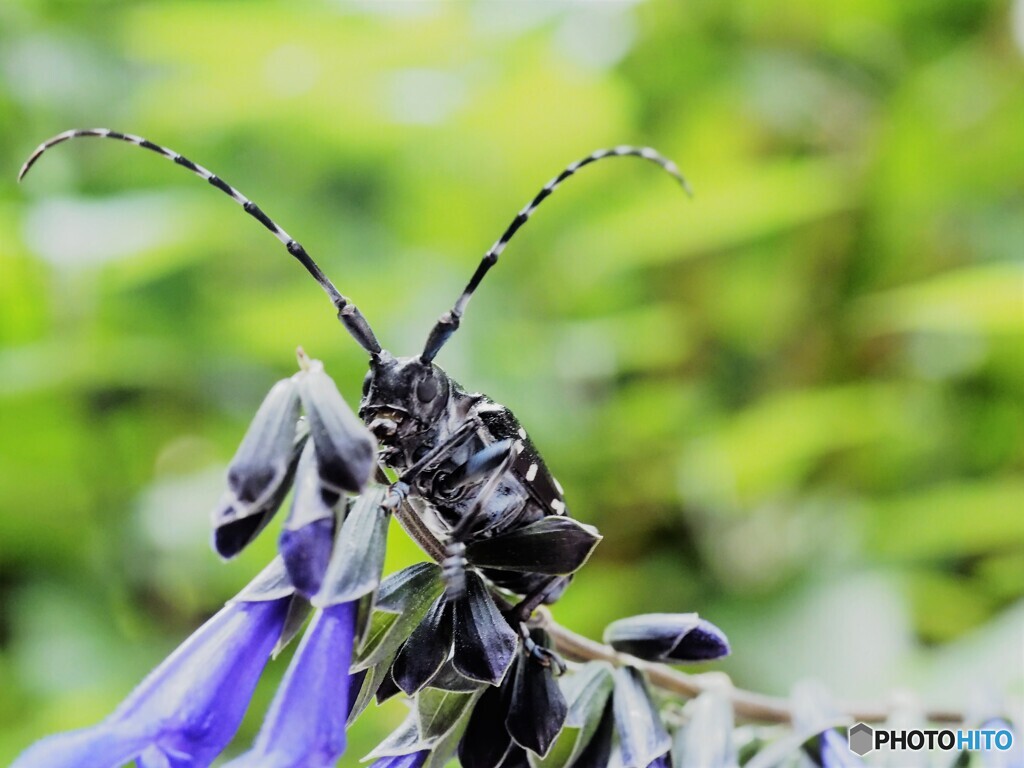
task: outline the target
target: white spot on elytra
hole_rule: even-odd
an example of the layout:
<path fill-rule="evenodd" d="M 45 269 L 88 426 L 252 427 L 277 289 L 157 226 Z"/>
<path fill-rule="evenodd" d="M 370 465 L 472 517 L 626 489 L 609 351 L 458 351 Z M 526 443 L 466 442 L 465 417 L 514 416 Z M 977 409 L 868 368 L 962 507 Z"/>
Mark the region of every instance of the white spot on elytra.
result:
<path fill-rule="evenodd" d="M 563 501 L 557 500 L 551 500 L 551 507 L 558 515 L 563 514 L 565 510 L 565 505 Z"/>
<path fill-rule="evenodd" d="M 538 465 L 534 463 L 535 464 L 531 464 L 526 474 L 526 481 L 531 482 L 536 478 L 538 470 Z"/>

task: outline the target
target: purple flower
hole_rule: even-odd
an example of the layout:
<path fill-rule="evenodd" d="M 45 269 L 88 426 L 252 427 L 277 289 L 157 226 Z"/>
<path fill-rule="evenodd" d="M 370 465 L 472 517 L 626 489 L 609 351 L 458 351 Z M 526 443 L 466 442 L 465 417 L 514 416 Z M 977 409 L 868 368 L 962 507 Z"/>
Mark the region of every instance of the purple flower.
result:
<path fill-rule="evenodd" d="M 864 765 L 863 760 L 852 752 L 846 738 L 842 736 L 834 729 L 828 729 L 821 734 L 820 749 L 821 764 L 825 768 L 856 768 Z"/>
<path fill-rule="evenodd" d="M 291 597 L 264 600 L 232 602 L 210 619 L 144 680 L 110 716 L 94 727 L 44 738 L 21 755 L 11 768 L 117 768 L 136 758 L 144 768 L 205 768 L 226 747 L 236 732 L 263 669 L 282 632 Z"/>
<path fill-rule="evenodd" d="M 343 603 L 326 608 L 319 613 L 304 636 L 273 702 L 252 750 L 229 763 L 232 768 L 323 768 L 334 765 L 346 748 L 345 730 L 350 692 L 349 670 L 355 631 L 357 603 Z"/>
<path fill-rule="evenodd" d="M 373 763 L 369 768 L 422 768 L 422 767 L 431 753 L 425 750 L 403 755 L 382 757 Z"/>
<path fill-rule="evenodd" d="M 631 617 L 614 622 L 606 628 L 604 639 L 617 650 L 650 661 L 669 663 L 707 661 L 727 655 L 730 651 L 728 640 L 721 630 L 695 613 L 681 614 L 648 614 Z"/>
<path fill-rule="evenodd" d="M 323 488 L 320 481 L 312 442 L 307 442 L 301 454 L 296 472 L 294 493 L 290 513 L 280 535 L 279 548 L 291 581 L 299 593 L 308 598 L 316 594 L 319 590 L 333 550 L 335 533 L 335 516 L 334 507 L 339 501 L 338 495 Z"/>

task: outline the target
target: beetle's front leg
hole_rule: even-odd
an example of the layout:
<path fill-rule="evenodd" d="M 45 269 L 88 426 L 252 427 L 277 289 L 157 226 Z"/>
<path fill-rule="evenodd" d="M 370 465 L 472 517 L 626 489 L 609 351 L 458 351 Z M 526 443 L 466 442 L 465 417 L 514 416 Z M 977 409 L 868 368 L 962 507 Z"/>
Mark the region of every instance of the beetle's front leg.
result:
<path fill-rule="evenodd" d="M 473 505 L 452 531 L 450 540 L 446 548 L 446 556 L 441 565 L 445 584 L 446 598 L 451 601 L 461 598 L 465 590 L 465 571 L 468 565 L 465 555 L 465 538 L 472 529 L 503 478 L 510 468 L 519 452 L 512 440 L 504 440 L 489 445 L 471 456 L 445 480 L 451 489 L 473 482 L 489 474 L 488 478 L 478 493 Z"/>
<path fill-rule="evenodd" d="M 480 422 L 474 419 L 467 422 L 458 429 L 446 440 L 431 450 L 402 474 L 396 482 L 391 485 L 383 503 L 387 507 L 393 509 L 403 502 L 409 496 L 411 485 L 424 469 L 451 454 L 471 437 L 481 426 Z"/>
<path fill-rule="evenodd" d="M 488 478 L 480 489 L 472 506 L 452 530 L 451 537 L 453 541 L 463 541 L 472 531 L 503 478 L 508 473 L 520 451 L 511 439 L 493 443 L 472 456 L 452 473 L 447 482 L 452 484 L 454 479 L 464 485 L 485 476 Z"/>

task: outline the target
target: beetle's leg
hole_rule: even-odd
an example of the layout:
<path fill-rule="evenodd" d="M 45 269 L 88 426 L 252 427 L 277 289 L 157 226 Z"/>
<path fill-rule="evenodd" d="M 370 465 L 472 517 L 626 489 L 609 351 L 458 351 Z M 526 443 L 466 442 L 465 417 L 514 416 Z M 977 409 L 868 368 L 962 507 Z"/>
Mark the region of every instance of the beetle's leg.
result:
<path fill-rule="evenodd" d="M 542 666 L 552 668 L 556 675 L 561 675 L 565 673 L 568 666 L 558 653 L 551 649 L 537 643 L 531 636 L 528 625 L 524 622 L 519 622 L 519 631 L 523 641 L 524 647 L 529 657 Z"/>
<path fill-rule="evenodd" d="M 426 468 L 453 452 L 474 434 L 481 427 L 481 423 L 473 418 L 462 425 L 443 442 L 436 446 L 426 454 L 401 475 L 398 482 L 409 484 Z"/>
<path fill-rule="evenodd" d="M 518 603 L 511 608 L 510 612 L 516 621 L 523 623 L 527 622 L 533 613 L 548 597 L 551 593 L 556 591 L 567 582 L 569 577 L 559 576 L 553 576 L 527 595 Z"/>
<path fill-rule="evenodd" d="M 441 562 L 442 576 L 445 587 L 445 599 L 449 601 L 457 600 L 465 594 L 466 586 L 466 570 L 468 562 L 465 556 L 465 544 L 460 541 L 452 540 L 445 547 L 446 558 Z"/>
<path fill-rule="evenodd" d="M 505 462 L 510 452 L 513 448 L 513 440 L 505 439 L 491 444 L 471 456 L 448 475 L 443 482 L 444 490 L 451 491 L 480 479 L 492 473 Z"/>
<path fill-rule="evenodd" d="M 384 505 L 389 508 L 394 508 L 408 497 L 412 483 L 425 468 L 453 452 L 474 434 L 481 426 L 478 420 L 470 420 L 457 429 L 449 438 L 431 450 L 401 475 L 397 481 L 391 485 L 388 496 L 385 497 Z"/>
<path fill-rule="evenodd" d="M 453 601 L 461 598 L 465 591 L 465 570 L 468 564 L 465 554 L 465 538 L 474 527 L 482 511 L 493 495 L 502 479 L 511 467 L 520 450 L 511 440 L 504 440 L 489 445 L 469 458 L 451 477 L 459 476 L 458 484 L 464 484 L 490 473 L 489 478 L 480 490 L 472 507 L 451 532 L 450 540 L 446 547 L 446 557 L 441 564 L 444 578 L 446 600 Z"/>
<path fill-rule="evenodd" d="M 491 467 L 489 478 L 480 490 L 471 509 L 459 522 L 452 531 L 451 538 L 456 541 L 462 541 L 474 528 L 482 511 L 493 495 L 502 479 L 508 472 L 522 449 L 521 443 L 513 443 L 509 439 L 492 445 L 504 446 L 504 455 L 500 450 L 493 454 L 488 450 L 494 446 L 489 446 L 471 457 L 464 466 L 474 463 L 479 469 L 474 473 L 479 477 L 487 473 L 482 467 Z"/>
<path fill-rule="evenodd" d="M 472 419 L 461 426 L 447 439 L 436 447 L 400 476 L 388 489 L 388 494 L 384 498 L 384 506 L 395 510 L 399 507 L 408 510 L 413 517 L 417 516 L 412 506 L 406 503 L 412 488 L 412 483 L 425 468 L 452 453 L 475 433 L 480 426 L 479 420 Z M 451 571 L 453 580 L 465 571 L 465 564 L 459 565 L 459 557 L 463 553 L 451 551 L 452 545 L 445 549 L 444 558 L 440 563 L 446 574 Z M 423 548 L 435 557 L 440 554 L 422 540 L 418 540 Z M 424 538 L 437 543 L 431 534 L 427 531 Z M 449 581 L 449 577 L 445 576 L 445 585 Z"/>

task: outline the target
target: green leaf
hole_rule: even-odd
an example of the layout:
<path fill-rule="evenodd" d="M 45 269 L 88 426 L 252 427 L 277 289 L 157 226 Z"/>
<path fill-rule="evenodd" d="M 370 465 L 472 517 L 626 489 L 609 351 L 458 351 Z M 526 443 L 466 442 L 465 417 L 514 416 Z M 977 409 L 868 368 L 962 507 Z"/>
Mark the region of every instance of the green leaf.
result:
<path fill-rule="evenodd" d="M 386 757 L 410 754 L 422 750 L 431 750 L 423 768 L 444 768 L 452 757 L 465 729 L 473 709 L 473 705 L 480 694 L 479 692 L 468 696 L 468 700 L 462 704 L 459 716 L 442 736 L 432 739 L 424 738 L 420 732 L 420 715 L 418 710 L 411 711 L 400 726 L 363 759 L 364 762 Z"/>
<path fill-rule="evenodd" d="M 399 614 L 405 612 L 413 604 L 418 602 L 420 592 L 442 586 L 441 570 L 436 564 L 424 562 L 412 565 L 386 578 L 381 584 L 377 594 L 376 609 Z"/>
<path fill-rule="evenodd" d="M 393 659 L 393 654 L 368 670 L 359 691 L 356 700 L 353 705 L 347 721 L 350 726 L 356 720 L 374 699 L 376 692 L 390 670 Z"/>
<path fill-rule="evenodd" d="M 419 717 L 416 711 L 412 711 L 395 730 L 380 743 L 376 748 L 363 758 L 363 762 L 391 756 L 410 754 L 421 749 L 429 748 L 429 746 L 423 743 L 418 730 Z"/>
<path fill-rule="evenodd" d="M 357 662 L 375 651 L 395 624 L 400 619 L 399 615 L 378 610 L 374 610 L 371 614 L 367 628 L 357 652 Z M 365 668 L 365 665 L 357 665 L 354 669 Z"/>
<path fill-rule="evenodd" d="M 645 768 L 670 749 L 672 742 L 651 699 L 641 672 L 631 667 L 615 669 L 615 684 L 613 703 L 616 730 L 619 736 L 623 765 L 627 768 Z"/>
<path fill-rule="evenodd" d="M 385 581 L 378 594 L 377 608 L 373 613 L 365 640 L 358 652 L 352 671 L 364 669 L 374 665 L 387 658 L 393 657 L 423 618 L 432 603 L 442 594 L 443 584 L 438 567 L 430 564 L 424 569 L 421 565 L 408 568 Z M 407 578 L 404 572 L 416 569 L 417 578 Z M 388 609 L 403 606 L 398 613 Z"/>
<path fill-rule="evenodd" d="M 481 689 L 482 685 L 479 681 L 472 680 L 461 675 L 455 668 L 450 658 L 427 683 L 427 687 L 448 691 L 463 693 L 470 693 Z"/>
<path fill-rule="evenodd" d="M 933 332 L 951 334 L 1020 334 L 1024 329 L 1024 312 L 1022 308 L 1022 288 L 1024 284 L 1024 270 L 1019 263 L 987 263 L 944 272 L 923 281 L 865 297 L 853 306 L 853 318 L 859 331 L 868 335 L 893 333 Z"/>
<path fill-rule="evenodd" d="M 311 607 L 307 600 L 294 594 L 290 601 L 281 634 L 272 652 L 272 658 L 276 659 L 297 635 L 305 623 L 309 615 Z"/>
<path fill-rule="evenodd" d="M 332 555 L 319 592 L 312 601 L 315 606 L 324 607 L 352 601 L 373 592 L 379 584 L 385 554 L 389 513 L 381 504 L 387 489 L 377 485 L 358 498 L 337 534 Z"/>
<path fill-rule="evenodd" d="M 1024 514 L 1010 514 L 1010 510 L 1024 510 L 1024 482 L 1013 477 L 986 480 L 943 483 L 930 488 L 876 502 L 870 516 L 869 542 L 878 553 L 903 559 L 925 559 L 963 557 L 997 551 L 1024 543 Z"/>
<path fill-rule="evenodd" d="M 471 695 L 471 702 L 463 708 L 461 715 L 453 727 L 440 739 L 432 747 L 432 751 L 424 764 L 423 768 L 445 768 L 454 754 L 470 719 L 476 702 L 482 694 L 482 689 Z"/>
<path fill-rule="evenodd" d="M 364 644 L 371 626 L 371 621 L 374 614 L 374 595 L 372 592 L 365 595 L 359 599 L 355 628 L 354 642 L 353 647 L 358 648 Z"/>
<path fill-rule="evenodd" d="M 567 725 L 580 728 L 580 742 L 574 755 L 576 756 L 594 735 L 600 723 L 602 713 L 614 688 L 615 682 L 612 666 L 605 662 L 590 662 L 575 677 L 574 683 L 566 695 L 569 705 L 569 710 L 566 720 Z"/>
<path fill-rule="evenodd" d="M 580 741 L 581 729 L 566 725 L 562 729 L 546 756 L 542 758 L 531 752 L 527 752 L 527 758 L 531 768 L 565 768 L 571 764 L 578 751 L 581 751 Z"/>
<path fill-rule="evenodd" d="M 475 698 L 475 693 L 465 693 L 429 688 L 425 688 L 416 695 L 416 711 L 418 718 L 418 727 L 420 736 L 424 741 L 432 743 L 440 739 L 452 730 Z"/>
<path fill-rule="evenodd" d="M 673 765 L 713 766 L 717 768 L 731 768 L 738 765 L 738 758 L 733 739 L 734 719 L 732 705 L 722 692 L 713 690 L 700 694 L 689 706 L 690 719 L 685 727 L 676 732 L 672 751 Z"/>
<path fill-rule="evenodd" d="M 573 674 L 563 678 L 564 694 L 569 707 L 564 726 L 547 756 L 542 759 L 531 753 L 527 755 L 533 768 L 563 768 L 574 763 L 594 737 L 601 723 L 602 716 L 614 686 L 613 667 L 606 662 L 590 662 Z"/>

